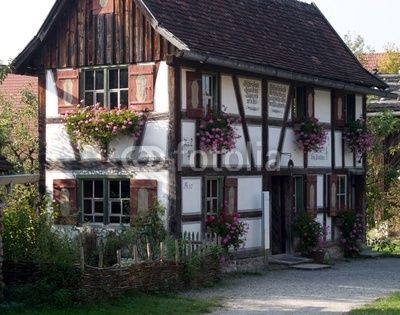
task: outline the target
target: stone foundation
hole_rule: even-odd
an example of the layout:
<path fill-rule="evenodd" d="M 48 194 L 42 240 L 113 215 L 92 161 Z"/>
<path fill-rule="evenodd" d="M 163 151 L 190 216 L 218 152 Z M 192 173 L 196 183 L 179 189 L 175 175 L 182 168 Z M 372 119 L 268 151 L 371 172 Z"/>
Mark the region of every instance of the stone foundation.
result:
<path fill-rule="evenodd" d="M 264 257 L 260 256 L 259 257 L 243 258 L 237 259 L 239 258 L 234 258 L 226 262 L 222 265 L 222 273 L 248 273 L 261 272 L 265 270 L 265 264 Z"/>

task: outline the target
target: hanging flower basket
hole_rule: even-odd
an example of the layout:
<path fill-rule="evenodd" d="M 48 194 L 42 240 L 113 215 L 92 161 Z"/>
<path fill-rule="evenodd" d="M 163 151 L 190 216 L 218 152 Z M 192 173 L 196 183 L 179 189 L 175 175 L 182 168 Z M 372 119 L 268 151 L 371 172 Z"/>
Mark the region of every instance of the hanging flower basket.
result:
<path fill-rule="evenodd" d="M 359 119 L 354 122 L 349 123 L 343 135 L 345 142 L 352 152 L 356 153 L 356 155 L 360 158 L 369 150 L 371 149 L 373 142 L 373 137 L 371 131 L 367 127 L 363 119 Z"/>
<path fill-rule="evenodd" d="M 201 122 L 198 134 L 200 141 L 200 150 L 209 153 L 217 153 L 219 154 L 226 153 L 235 149 L 236 147 L 236 140 L 240 138 L 235 127 L 234 128 L 233 124 L 242 122 L 239 118 L 235 118 L 228 114 L 224 112 L 220 112 L 210 111 L 207 115 Z"/>
<path fill-rule="evenodd" d="M 298 145 L 298 147 L 306 152 L 314 151 L 315 152 L 319 152 L 323 149 L 327 139 L 327 132 L 319 122 L 319 120 L 315 118 L 308 118 L 298 126 L 295 130 L 296 142 Z"/>
<path fill-rule="evenodd" d="M 117 109 L 109 110 L 103 107 L 97 106 L 78 107 L 76 111 L 65 115 L 66 129 L 69 136 L 72 142 L 77 145 L 80 150 L 86 145 L 95 145 L 99 147 L 104 156 L 108 155 L 108 148 L 110 143 L 119 136 L 124 135 L 131 136 L 135 141 L 140 137 L 145 120 L 144 116 L 139 115 L 134 111 L 130 109 Z"/>

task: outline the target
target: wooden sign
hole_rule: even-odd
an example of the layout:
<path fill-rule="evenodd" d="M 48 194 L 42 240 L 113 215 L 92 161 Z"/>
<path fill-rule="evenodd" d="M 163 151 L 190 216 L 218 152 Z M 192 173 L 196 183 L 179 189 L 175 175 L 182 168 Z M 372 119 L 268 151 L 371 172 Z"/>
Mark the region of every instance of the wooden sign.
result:
<path fill-rule="evenodd" d="M 253 79 L 243 78 L 239 78 L 241 93 L 243 100 L 244 109 L 246 115 L 251 116 L 256 116 L 261 117 L 262 109 L 262 81 Z"/>
<path fill-rule="evenodd" d="M 289 85 L 271 82 L 268 82 L 268 114 L 269 118 L 283 119 L 287 103 L 287 99 L 289 94 Z"/>

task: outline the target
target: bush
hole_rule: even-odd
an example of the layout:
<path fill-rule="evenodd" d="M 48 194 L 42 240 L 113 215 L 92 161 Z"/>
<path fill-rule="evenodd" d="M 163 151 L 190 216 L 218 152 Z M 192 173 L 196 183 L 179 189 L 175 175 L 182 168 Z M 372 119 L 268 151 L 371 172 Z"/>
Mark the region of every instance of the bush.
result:
<path fill-rule="evenodd" d="M 304 255 L 308 255 L 317 248 L 323 235 L 323 228 L 319 223 L 315 221 L 313 216 L 305 212 L 301 212 L 297 217 L 294 223 L 294 228 L 295 234 L 300 240 L 299 246 L 298 250 Z"/>
<path fill-rule="evenodd" d="M 348 211 L 343 211 L 338 214 L 337 219 L 340 223 L 339 227 L 340 231 L 340 243 L 344 253 L 345 257 L 355 257 L 359 255 L 361 250 L 361 246 L 363 238 L 363 226 L 362 222 L 361 217 L 351 210 L 346 210 Z"/>

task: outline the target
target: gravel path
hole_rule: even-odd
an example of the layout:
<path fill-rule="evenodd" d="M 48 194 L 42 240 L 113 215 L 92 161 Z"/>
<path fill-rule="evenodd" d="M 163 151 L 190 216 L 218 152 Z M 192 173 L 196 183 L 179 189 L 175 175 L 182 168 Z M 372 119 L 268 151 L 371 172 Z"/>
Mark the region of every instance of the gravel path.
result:
<path fill-rule="evenodd" d="M 317 314 L 343 314 L 353 308 L 370 302 L 378 298 L 400 290 L 400 259 L 392 258 L 383 258 L 381 259 L 357 260 L 350 262 L 339 263 L 331 269 L 318 271 L 306 271 L 290 270 L 272 271 L 260 276 L 245 276 L 226 280 L 221 286 L 199 291 L 189 292 L 189 296 L 202 298 L 219 297 L 224 301 L 226 308 L 215 312 L 214 315 L 252 315 L 269 314 L 273 315 L 292 314 L 306 315 Z"/>

